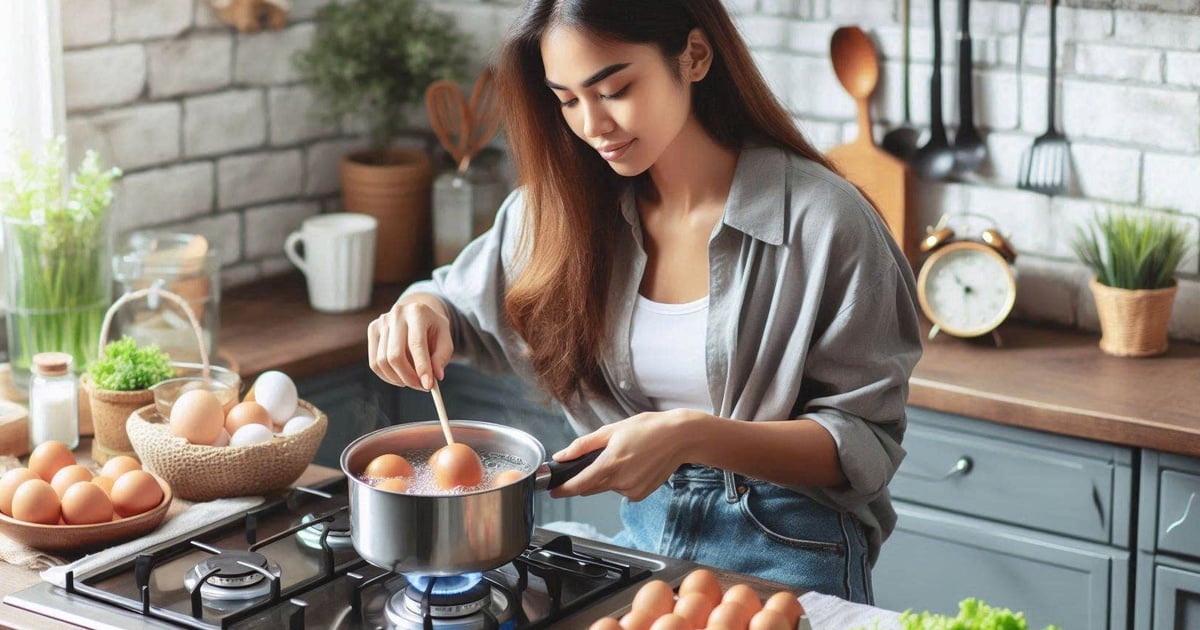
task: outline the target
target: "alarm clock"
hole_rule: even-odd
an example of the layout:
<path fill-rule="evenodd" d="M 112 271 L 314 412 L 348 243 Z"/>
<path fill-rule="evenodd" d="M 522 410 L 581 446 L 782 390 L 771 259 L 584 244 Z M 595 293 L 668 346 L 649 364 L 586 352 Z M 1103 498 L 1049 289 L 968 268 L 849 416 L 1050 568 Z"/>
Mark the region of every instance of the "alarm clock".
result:
<path fill-rule="evenodd" d="M 1016 280 L 1012 265 L 1017 254 L 992 221 L 989 228 L 982 230 L 977 239 L 956 239 L 954 230 L 947 226 L 948 214 L 934 227 L 929 228 L 919 248 L 926 255 L 920 267 L 917 283 L 919 304 L 933 325 L 929 336 L 931 340 L 940 330 L 960 338 L 972 338 L 993 333 L 1011 312 L 1016 300 Z M 990 221 L 980 215 L 961 213 L 954 217 L 978 217 Z"/>

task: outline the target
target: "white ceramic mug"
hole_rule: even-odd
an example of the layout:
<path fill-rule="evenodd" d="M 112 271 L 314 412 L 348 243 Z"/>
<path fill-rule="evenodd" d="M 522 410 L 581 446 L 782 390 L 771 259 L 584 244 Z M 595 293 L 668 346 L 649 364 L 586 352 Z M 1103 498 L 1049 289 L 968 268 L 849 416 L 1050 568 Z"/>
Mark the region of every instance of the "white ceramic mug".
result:
<path fill-rule="evenodd" d="M 310 303 L 315 310 L 334 313 L 352 311 L 364 308 L 370 303 L 376 245 L 377 221 L 372 216 L 356 213 L 341 212 L 312 217 L 304 221 L 300 229 L 287 237 L 284 247 L 288 259 L 306 275 Z M 303 242 L 305 255 L 301 256 L 297 248 Z"/>

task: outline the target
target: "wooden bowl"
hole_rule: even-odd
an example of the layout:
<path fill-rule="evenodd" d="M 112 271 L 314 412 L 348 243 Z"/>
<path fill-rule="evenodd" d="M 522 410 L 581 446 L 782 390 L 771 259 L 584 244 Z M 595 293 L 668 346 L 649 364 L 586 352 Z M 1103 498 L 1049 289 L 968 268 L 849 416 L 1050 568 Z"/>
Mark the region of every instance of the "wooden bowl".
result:
<path fill-rule="evenodd" d="M 205 501 L 226 497 L 262 495 L 283 489 L 296 481 L 313 460 L 326 432 L 328 420 L 325 414 L 308 402 L 300 400 L 298 405 L 311 413 L 316 420 L 301 431 L 288 436 L 279 436 L 269 441 L 253 445 L 217 447 L 193 444 L 171 433 L 167 421 L 151 405 L 138 409 L 127 420 L 126 429 L 135 450 L 145 469 L 165 479 L 182 500 Z"/>
<path fill-rule="evenodd" d="M 27 546 L 44 551 L 82 551 L 109 546 L 132 539 L 152 531 L 163 522 L 173 498 L 171 486 L 160 477 L 155 476 L 163 492 L 163 499 L 158 506 L 140 514 L 105 523 L 78 525 L 47 525 L 21 521 L 0 513 L 0 533 Z"/>

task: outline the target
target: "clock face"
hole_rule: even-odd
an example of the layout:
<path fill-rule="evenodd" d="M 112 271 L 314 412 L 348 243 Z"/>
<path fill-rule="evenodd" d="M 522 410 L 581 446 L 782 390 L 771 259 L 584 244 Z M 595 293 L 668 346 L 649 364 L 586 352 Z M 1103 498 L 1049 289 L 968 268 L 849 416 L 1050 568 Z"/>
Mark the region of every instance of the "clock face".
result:
<path fill-rule="evenodd" d="M 931 255 L 921 270 L 918 282 L 920 303 L 927 316 L 946 332 L 957 336 L 970 337 L 988 333 L 1005 320 L 1015 301 L 1015 281 L 1008 263 L 997 253 L 985 245 L 968 242 L 950 244 Z"/>

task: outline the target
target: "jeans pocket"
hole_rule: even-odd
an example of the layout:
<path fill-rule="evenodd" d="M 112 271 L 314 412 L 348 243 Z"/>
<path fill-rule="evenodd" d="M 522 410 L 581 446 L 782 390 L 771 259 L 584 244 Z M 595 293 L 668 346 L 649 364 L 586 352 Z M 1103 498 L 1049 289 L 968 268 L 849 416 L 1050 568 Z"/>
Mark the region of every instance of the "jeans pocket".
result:
<path fill-rule="evenodd" d="M 844 539 L 838 512 L 820 505 L 803 495 L 768 484 L 750 484 L 739 502 L 739 508 L 746 521 L 768 538 L 783 545 L 806 550 L 828 552 L 841 556 L 846 555 L 846 545 L 833 539 Z M 819 540 L 817 536 L 826 537 L 831 540 Z"/>

